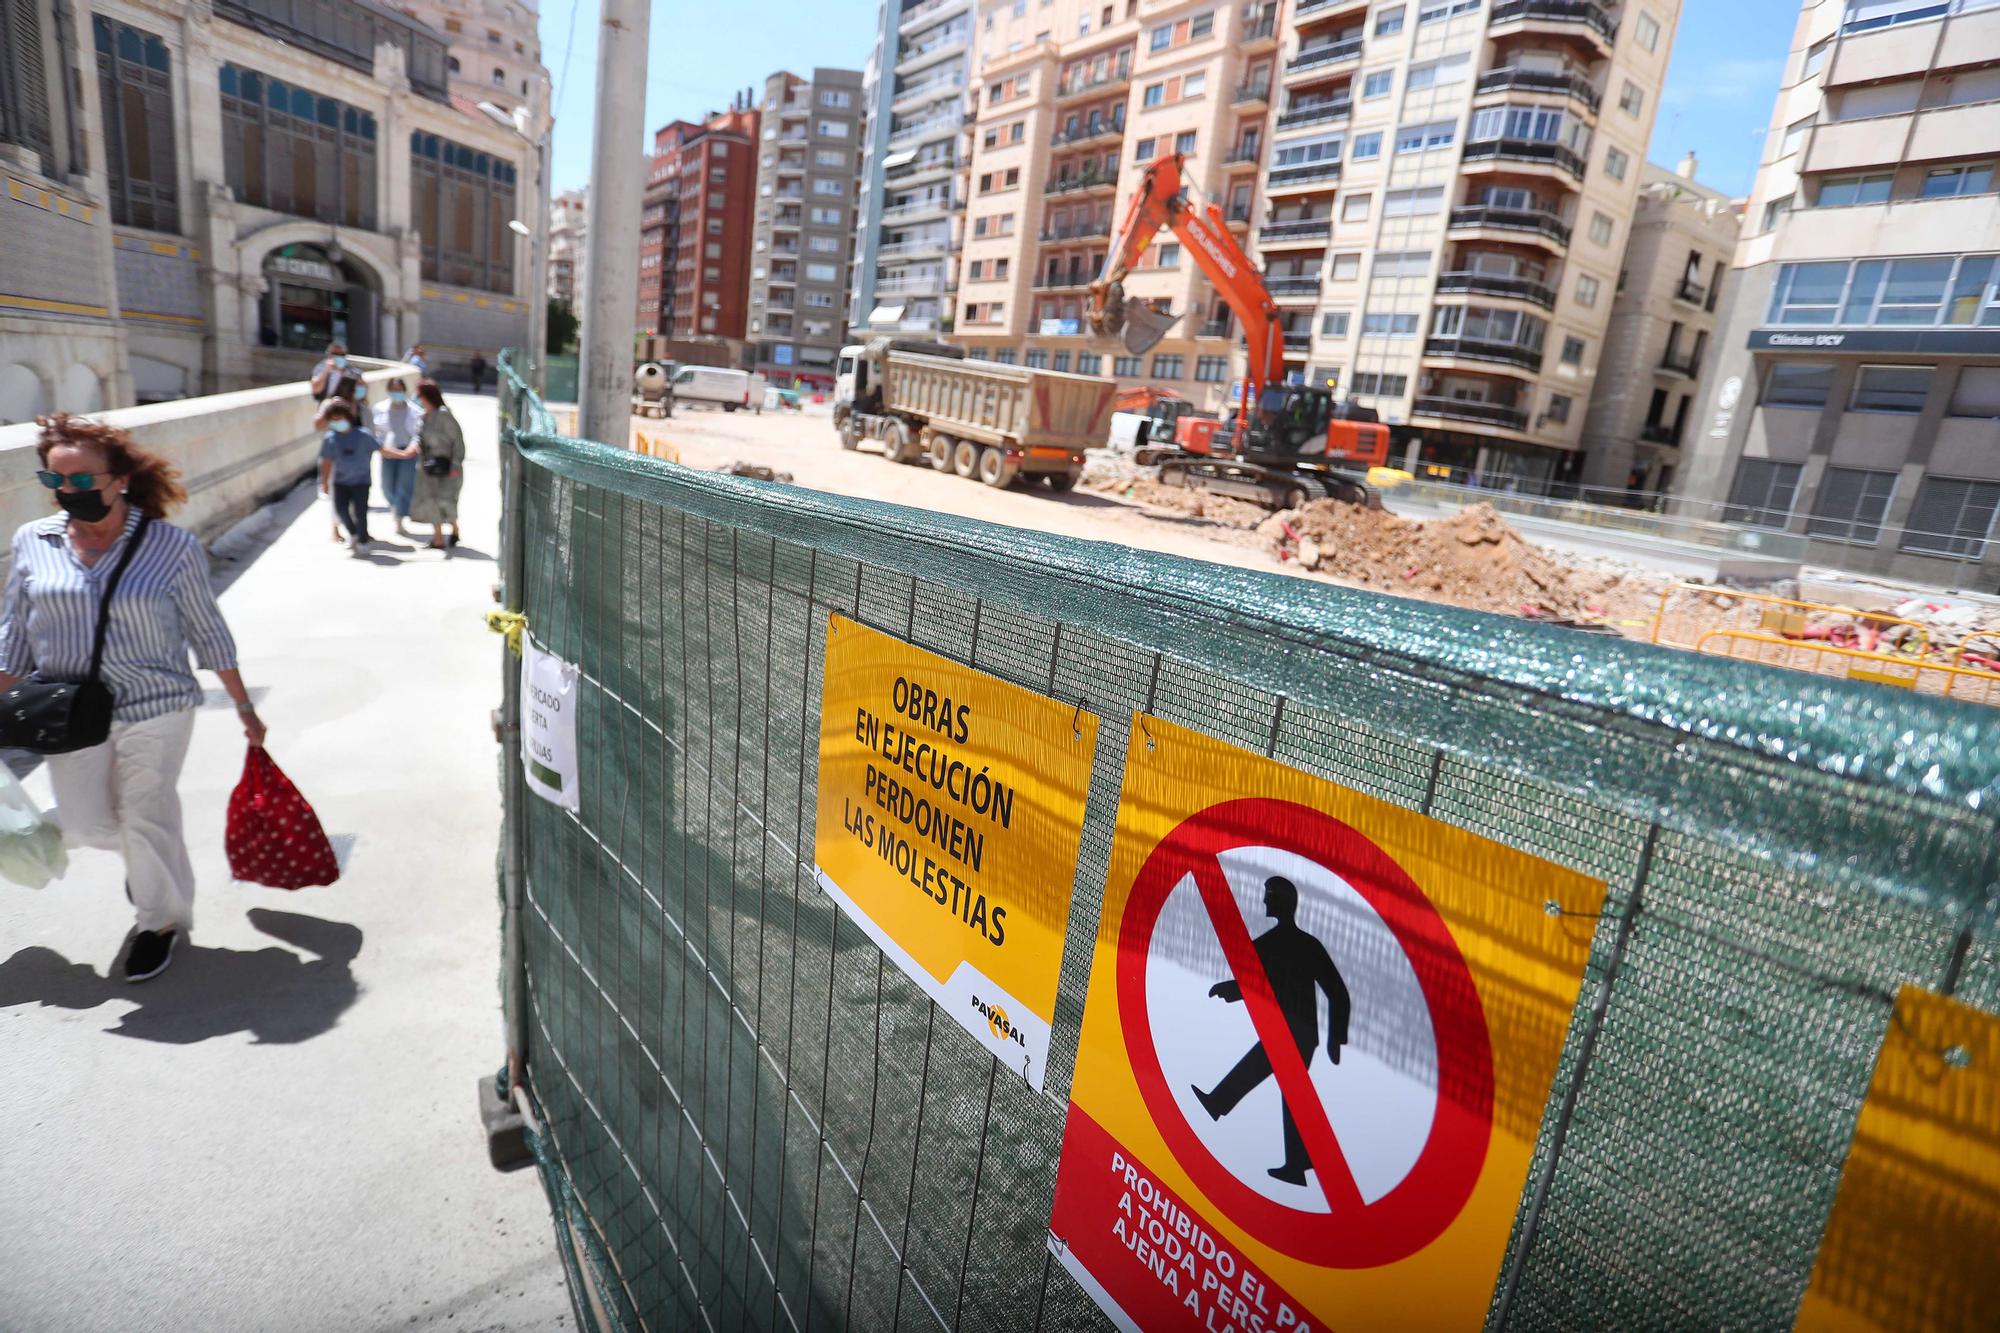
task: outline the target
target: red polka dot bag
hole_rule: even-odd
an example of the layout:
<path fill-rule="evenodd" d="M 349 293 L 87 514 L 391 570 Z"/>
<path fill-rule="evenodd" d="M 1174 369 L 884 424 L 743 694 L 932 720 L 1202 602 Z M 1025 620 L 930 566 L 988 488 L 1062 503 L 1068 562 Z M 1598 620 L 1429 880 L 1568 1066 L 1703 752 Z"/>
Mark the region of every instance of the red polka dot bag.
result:
<path fill-rule="evenodd" d="M 228 802 L 225 846 L 232 875 L 237 880 L 288 890 L 336 882 L 340 873 L 337 858 L 313 809 L 262 747 L 250 747 L 241 777 Z"/>

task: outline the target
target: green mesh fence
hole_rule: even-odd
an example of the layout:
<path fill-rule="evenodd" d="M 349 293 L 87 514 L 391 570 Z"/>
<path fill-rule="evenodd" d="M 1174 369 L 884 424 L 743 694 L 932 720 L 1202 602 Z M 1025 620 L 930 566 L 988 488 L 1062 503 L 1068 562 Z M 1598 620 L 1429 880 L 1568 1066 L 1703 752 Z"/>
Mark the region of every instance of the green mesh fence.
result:
<path fill-rule="evenodd" d="M 1140 708 L 1601 878 L 1611 886 L 1489 1322 L 1506 1329 L 1788 1327 L 1809 1275 L 1896 986 L 1910 982 L 2000 1009 L 2000 933 L 1994 929 L 2000 754 L 1994 713 L 1888 691 L 1244 571 L 689 470 L 551 434 L 547 415 L 518 389 L 506 400 L 525 473 L 512 536 L 526 549 L 518 595 L 537 643 L 581 666 L 582 809 L 576 816 L 531 798 L 508 813 L 525 844 L 526 1071 L 561 1233 L 591 1249 L 611 1323 L 656 1329 L 1065 1329 L 1109 1326 L 1045 1248 L 1049 1205 L 1132 708 Z M 825 618 L 835 610 L 1001 677 L 1087 705 L 1103 718 L 1070 919 L 1046 1095 L 1004 1072 L 834 908 L 812 880 L 816 729 Z"/>

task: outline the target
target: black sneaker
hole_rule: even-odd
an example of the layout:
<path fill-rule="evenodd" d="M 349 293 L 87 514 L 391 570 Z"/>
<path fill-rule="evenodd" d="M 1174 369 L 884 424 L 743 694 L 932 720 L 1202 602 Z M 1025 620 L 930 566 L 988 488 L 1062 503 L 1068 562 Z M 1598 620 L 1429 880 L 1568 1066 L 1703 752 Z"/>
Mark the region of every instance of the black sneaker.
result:
<path fill-rule="evenodd" d="M 178 935 L 176 930 L 162 931 L 141 931 L 134 935 L 123 969 L 127 983 L 143 982 L 157 976 L 168 967 Z"/>

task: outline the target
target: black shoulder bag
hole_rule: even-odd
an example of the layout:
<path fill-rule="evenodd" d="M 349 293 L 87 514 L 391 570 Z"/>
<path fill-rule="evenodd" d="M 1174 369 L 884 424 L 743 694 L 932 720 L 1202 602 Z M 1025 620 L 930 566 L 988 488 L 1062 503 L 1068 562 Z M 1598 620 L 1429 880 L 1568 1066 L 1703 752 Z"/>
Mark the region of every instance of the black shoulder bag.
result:
<path fill-rule="evenodd" d="M 91 663 L 87 677 L 81 682 L 47 682 L 34 677 L 17 683 L 0 696 L 0 745 L 43 754 L 69 753 L 102 744 L 109 738 L 115 699 L 100 677 L 109 624 L 110 603 L 153 518 L 143 514 L 114 571 L 99 604 Z M 16 628 L 25 633 L 25 624 Z"/>

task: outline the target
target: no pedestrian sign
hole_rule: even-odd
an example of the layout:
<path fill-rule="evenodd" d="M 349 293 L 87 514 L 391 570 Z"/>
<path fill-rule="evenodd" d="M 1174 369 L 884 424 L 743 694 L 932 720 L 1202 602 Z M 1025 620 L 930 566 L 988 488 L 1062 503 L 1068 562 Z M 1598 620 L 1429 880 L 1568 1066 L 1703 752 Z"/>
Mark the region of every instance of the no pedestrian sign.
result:
<path fill-rule="evenodd" d="M 1256 1333 L 1410 1327 L 1477 1328 L 1487 1313 L 1604 895 L 1600 882 L 1183 728 L 1135 716 L 1052 1213 L 1051 1249 L 1107 1313 L 1128 1330 Z"/>
<path fill-rule="evenodd" d="M 834 615 L 829 619 L 822 697 L 815 843 L 818 881 L 844 912 L 956 1021 L 1038 1091 L 1042 1086 L 1098 719 L 1076 705 L 1049 698 Z"/>

